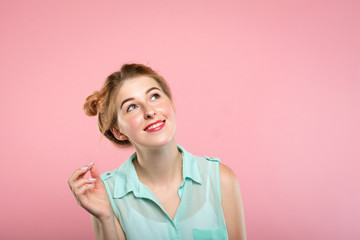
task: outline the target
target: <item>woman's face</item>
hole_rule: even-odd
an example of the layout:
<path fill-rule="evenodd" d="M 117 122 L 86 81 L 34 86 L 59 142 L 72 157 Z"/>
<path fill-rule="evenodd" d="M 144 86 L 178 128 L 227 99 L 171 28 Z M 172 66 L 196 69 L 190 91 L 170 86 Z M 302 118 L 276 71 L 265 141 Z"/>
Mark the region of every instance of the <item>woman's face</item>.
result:
<path fill-rule="evenodd" d="M 142 146 L 153 147 L 162 146 L 173 140 L 176 126 L 174 109 L 172 101 L 165 95 L 160 86 L 153 78 L 145 76 L 141 76 L 126 80 L 125 80 L 119 90 L 116 101 L 118 122 L 118 128 L 120 132 L 127 137 L 134 146 Z"/>

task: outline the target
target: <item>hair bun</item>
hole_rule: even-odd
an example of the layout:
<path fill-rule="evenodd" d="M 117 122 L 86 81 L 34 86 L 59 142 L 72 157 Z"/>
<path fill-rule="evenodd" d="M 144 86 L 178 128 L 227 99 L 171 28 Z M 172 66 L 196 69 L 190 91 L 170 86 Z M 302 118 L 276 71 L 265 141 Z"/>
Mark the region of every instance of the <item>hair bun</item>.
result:
<path fill-rule="evenodd" d="M 99 91 L 95 91 L 95 92 L 87 97 L 85 102 L 83 106 L 83 109 L 86 115 L 91 116 L 96 116 L 98 112 L 100 98 L 100 94 Z"/>

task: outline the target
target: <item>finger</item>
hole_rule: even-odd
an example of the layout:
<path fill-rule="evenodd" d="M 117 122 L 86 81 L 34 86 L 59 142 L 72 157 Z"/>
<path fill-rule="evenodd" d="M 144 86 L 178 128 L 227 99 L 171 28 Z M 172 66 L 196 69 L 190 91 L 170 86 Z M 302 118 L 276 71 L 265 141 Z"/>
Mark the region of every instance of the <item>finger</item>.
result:
<path fill-rule="evenodd" d="M 101 178 L 101 175 L 99 171 L 98 170 L 95 165 L 92 165 L 92 168 L 90 169 L 90 173 L 92 177 L 98 180 L 102 179 Z"/>
<path fill-rule="evenodd" d="M 89 169 L 91 169 L 94 163 L 92 162 L 81 168 L 76 170 L 72 173 L 68 179 L 68 181 L 69 185 L 74 182 L 80 177 L 84 176 Z"/>
<path fill-rule="evenodd" d="M 78 199 L 79 199 L 81 203 L 81 201 L 83 198 L 84 194 L 86 191 L 94 188 L 94 184 L 85 184 L 79 188 L 75 191 L 75 194 L 77 198 Z"/>
<path fill-rule="evenodd" d="M 94 178 L 83 178 L 79 180 L 75 182 L 74 183 L 72 186 L 74 189 L 77 189 L 81 187 L 85 184 L 92 184 L 97 180 Z"/>
<path fill-rule="evenodd" d="M 73 176 L 70 177 L 68 181 L 68 184 L 71 190 L 75 189 L 74 188 L 74 184 L 78 181 L 82 179 L 82 178 L 86 173 L 89 169 L 81 168 L 83 169 L 76 169 L 78 170 L 74 171 Z"/>

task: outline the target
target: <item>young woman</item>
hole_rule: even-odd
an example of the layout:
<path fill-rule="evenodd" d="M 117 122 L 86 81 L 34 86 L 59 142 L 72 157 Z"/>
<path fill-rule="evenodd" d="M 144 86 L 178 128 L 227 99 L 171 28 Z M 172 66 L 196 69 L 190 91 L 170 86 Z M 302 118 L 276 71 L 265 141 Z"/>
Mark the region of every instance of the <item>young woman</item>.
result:
<path fill-rule="evenodd" d="M 149 67 L 139 64 L 127 64 L 122 66 L 121 70 L 110 75 L 101 90 L 94 93 L 87 98 L 83 109 L 88 116 L 98 116 L 98 125 L 101 132 L 109 139 L 117 144 L 134 146 L 135 153 L 117 169 L 100 175 L 95 165 L 91 163 L 74 171 L 68 179 L 68 183 L 78 203 L 91 214 L 96 239 L 157 239 L 246 239 L 243 209 L 237 178 L 231 169 L 220 163 L 218 158 L 200 157 L 192 155 L 181 146 L 176 144 L 174 137 L 176 125 L 175 110 L 170 89 L 166 81 Z M 83 177 L 89 171 L 92 177 L 88 178 Z"/>

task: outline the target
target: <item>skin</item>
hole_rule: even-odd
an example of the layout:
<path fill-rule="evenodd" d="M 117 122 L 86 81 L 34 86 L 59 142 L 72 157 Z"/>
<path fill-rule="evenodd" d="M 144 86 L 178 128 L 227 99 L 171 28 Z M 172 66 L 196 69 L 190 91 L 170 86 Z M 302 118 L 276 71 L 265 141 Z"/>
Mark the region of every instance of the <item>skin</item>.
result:
<path fill-rule="evenodd" d="M 173 103 L 164 93 L 159 85 L 154 79 L 144 76 L 126 80 L 120 88 L 116 100 L 118 123 L 111 130 L 116 138 L 120 140 L 129 140 L 135 148 L 138 157 L 133 162 L 140 181 L 148 187 L 155 195 L 170 217 L 174 217 L 180 203 L 180 199 L 177 192 L 182 180 L 182 161 L 174 137 L 176 125 L 175 112 Z M 95 164 L 74 171 L 67 181 L 78 203 L 91 214 L 96 239 L 126 239 L 123 231 L 113 212 L 106 190 Z M 220 177 L 222 201 L 222 205 L 229 236 L 229 239 L 246 239 L 243 209 L 239 186 L 236 176 L 230 168 L 220 163 Z M 161 130 L 153 132 L 143 130 L 150 124 L 160 120 L 165 120 L 165 125 Z M 89 171 L 93 179 L 84 178 L 84 174 Z"/>

